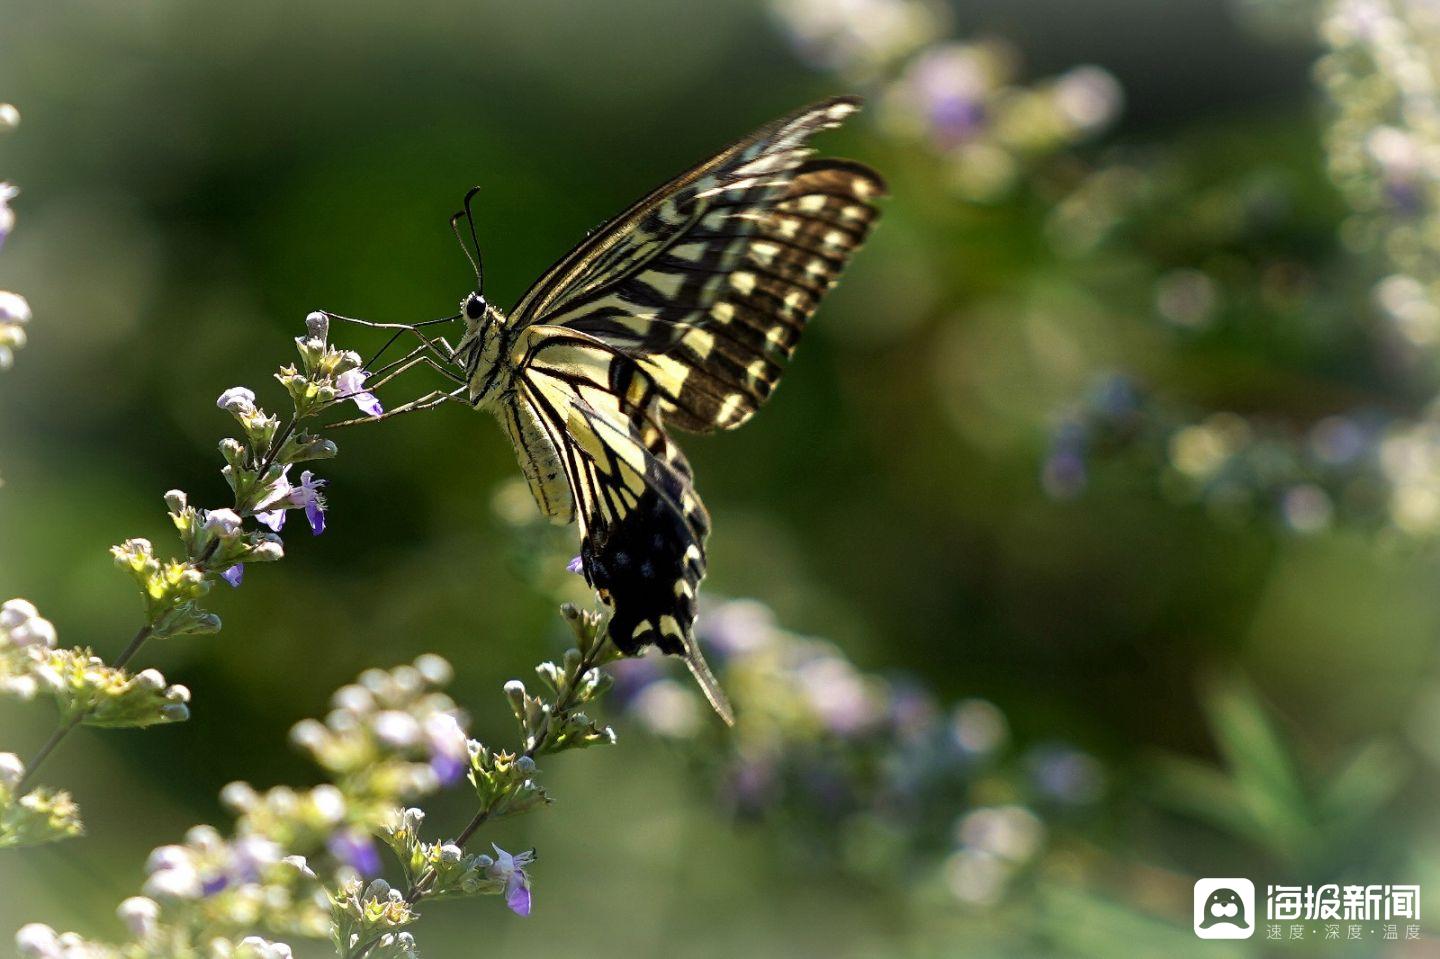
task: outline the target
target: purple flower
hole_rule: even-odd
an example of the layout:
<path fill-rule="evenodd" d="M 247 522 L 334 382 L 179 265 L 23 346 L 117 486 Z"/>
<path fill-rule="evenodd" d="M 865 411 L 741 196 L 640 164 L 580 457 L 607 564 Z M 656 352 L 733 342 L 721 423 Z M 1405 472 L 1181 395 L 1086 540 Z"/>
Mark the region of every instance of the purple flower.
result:
<path fill-rule="evenodd" d="M 917 59 L 910 68 L 906 78 L 921 115 L 935 140 L 943 147 L 950 147 L 971 140 L 982 133 L 988 121 L 987 100 L 994 95 L 997 86 L 996 67 L 992 53 L 978 46 L 949 44 L 935 48 Z"/>
<path fill-rule="evenodd" d="M 583 574 L 583 561 L 581 555 L 577 555 L 569 561 L 566 566 L 566 570 L 571 573 L 579 574 Z"/>
<path fill-rule="evenodd" d="M 290 503 L 305 510 L 306 516 L 314 535 L 321 535 L 325 529 L 325 502 L 319 490 L 327 481 L 315 478 L 311 471 L 307 470 L 301 474 L 301 481 L 299 485 L 292 488 L 289 494 Z"/>
<path fill-rule="evenodd" d="M 355 368 L 342 373 L 337 377 L 336 384 L 340 399 L 351 399 L 362 412 L 371 416 L 378 416 L 384 412 L 382 404 L 374 394 L 364 389 L 364 383 L 369 373 L 361 369 Z"/>
<path fill-rule="evenodd" d="M 327 849 L 336 860 L 352 868 L 365 877 L 379 876 L 381 870 L 381 863 L 379 853 L 375 843 L 370 836 L 350 828 L 346 828 L 333 833 L 327 842 Z"/>
<path fill-rule="evenodd" d="M 530 914 L 532 904 L 529 877 L 524 868 L 534 860 L 534 851 L 532 850 L 512 855 L 492 843 L 497 859 L 487 868 L 491 878 L 503 882 L 506 905 L 516 914 L 523 917 Z"/>
<path fill-rule="evenodd" d="M 244 564 L 236 564 L 221 572 L 221 578 L 225 580 L 232 588 L 238 588 L 242 583 L 244 571 Z"/>
<path fill-rule="evenodd" d="M 285 523 L 285 511 L 283 508 L 259 512 L 255 513 L 255 519 L 259 522 L 275 532 L 279 532 L 283 527 Z"/>

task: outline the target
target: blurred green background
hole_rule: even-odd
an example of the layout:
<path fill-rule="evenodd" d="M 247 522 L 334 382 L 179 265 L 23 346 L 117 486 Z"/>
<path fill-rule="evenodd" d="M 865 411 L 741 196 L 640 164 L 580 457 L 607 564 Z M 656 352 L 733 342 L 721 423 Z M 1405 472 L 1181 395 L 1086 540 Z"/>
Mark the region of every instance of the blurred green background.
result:
<path fill-rule="evenodd" d="M 1124 370 L 1186 408 L 1265 412 L 1287 429 L 1360 405 L 1414 412 L 1434 388 L 1432 369 L 1377 330 L 1366 259 L 1342 242 L 1347 204 L 1325 173 L 1327 106 L 1312 80 L 1315 11 L 1297 4 L 986 1 L 950 8 L 950 34 L 1008 41 L 1023 80 L 1097 63 L 1124 89 L 1124 110 L 1108 130 L 1024 155 L 1013 183 L 989 196 L 967 195 L 944 153 L 871 114 L 818 144 L 883 170 L 894 188 L 878 232 L 821 310 L 775 402 L 739 433 L 684 440 L 715 522 L 707 592 L 762 600 L 790 630 L 831 638 L 863 669 L 917 672 L 944 701 L 981 696 L 1002 708 L 1019 744 L 1063 738 L 1099 758 L 1108 797 L 1069 833 L 1091 863 L 1049 921 L 1091 932 L 1038 942 L 1035 910 L 964 911 L 777 855 L 775 833 L 717 815 L 676 750 L 623 732 L 618 749 L 554 761 L 555 810 L 508 825 L 502 839 L 540 847 L 536 916 L 522 922 L 488 902 L 431 906 L 419 935 L 436 959 L 507 948 L 538 956 L 1129 955 L 1188 946 L 1189 876 L 1242 874 L 1299 882 L 1417 882 L 1407 855 L 1433 847 L 1434 780 L 1415 741 L 1434 742 L 1416 709 L 1436 681 L 1437 561 L 1425 542 L 1341 522 L 1307 536 L 1253 513 L 1237 518 L 1167 494 L 1163 477 L 1124 456 L 1098 464 L 1083 496 L 1056 496 L 1044 481 L 1058 416 L 1105 371 Z M 22 186 L 18 226 L 0 257 L 0 286 L 25 292 L 35 310 L 30 343 L 0 383 L 0 591 L 33 600 L 69 642 L 115 655 L 139 621 L 133 590 L 105 550 L 130 535 L 168 543 L 162 492 L 179 486 L 200 503 L 224 500 L 214 443 L 232 427 L 213 399 L 232 384 L 268 391 L 309 309 L 409 322 L 450 313 L 470 279 L 444 221 L 475 182 L 489 298 L 506 305 L 587 230 L 706 152 L 806 100 L 879 84 L 863 70 L 817 70 L 796 53 L 783 18 L 761 3 L 475 3 L 57 2 L 0 11 L 0 95 L 22 107 L 24 124 L 0 144 L 0 174 Z M 457 408 L 342 432 L 329 476 L 330 531 L 319 540 L 291 534 L 284 563 L 252 569 L 242 590 L 214 598 L 225 632 L 148 648 L 141 659 L 195 691 L 191 722 L 142 732 L 80 731 L 48 765 L 45 780 L 70 787 L 87 814 L 88 838 L 0 859 L 0 930 L 34 919 L 103 936 L 118 929 L 112 906 L 138 885 L 145 853 L 197 822 L 225 822 L 215 794 L 228 781 L 311 783 L 317 774 L 284 745 L 287 730 L 361 670 L 439 651 L 457 665 L 456 698 L 473 712 L 478 735 L 509 730 L 499 686 L 563 642 L 552 598 L 532 582 L 493 500 L 517 466 L 496 424 Z M 1358 835 L 1305 834 L 1319 874 L 1157 800 L 1169 762 L 1225 763 L 1204 706 L 1214 681 L 1243 674 L 1303 769 L 1327 776 L 1367 743 L 1382 742 L 1403 784 Z M 1157 317 L 1155 270 L 1205 269 L 1225 291 L 1218 321 L 1196 333 Z M 1106 244 L 1072 242 L 1106 212 L 1073 205 L 1117 168 L 1153 178 Z M 44 709 L 0 703 L 4 747 L 30 752 L 52 724 Z M 463 796 L 434 803 L 431 823 L 464 821 Z M 375 338 L 337 327 L 336 341 L 363 348 Z M 1152 923 L 1184 938 L 1145 940 Z"/>

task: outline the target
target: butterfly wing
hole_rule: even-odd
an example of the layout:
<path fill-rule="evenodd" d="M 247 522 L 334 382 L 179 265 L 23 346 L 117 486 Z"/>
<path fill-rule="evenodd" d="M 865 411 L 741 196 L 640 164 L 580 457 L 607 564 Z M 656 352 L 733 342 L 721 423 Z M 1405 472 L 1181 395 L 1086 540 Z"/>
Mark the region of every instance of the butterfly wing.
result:
<path fill-rule="evenodd" d="M 859 108 L 858 99 L 838 98 L 810 106 L 766 126 L 645 197 L 584 241 L 531 288 L 513 313 L 513 322 L 562 326 L 591 335 L 633 357 L 656 386 L 663 421 L 694 432 L 733 428 L 748 420 L 773 391 L 809 317 L 865 237 L 878 212 L 870 201 L 885 192 L 882 178 L 858 162 L 810 159 L 806 140 L 815 133 L 837 125 Z"/>
<path fill-rule="evenodd" d="M 664 652 L 683 656 L 718 712 L 729 721 L 732 713 L 694 638 L 695 598 L 705 571 L 704 541 L 709 529 L 709 517 L 693 488 L 691 471 L 681 451 L 667 437 L 656 415 L 659 397 L 654 383 L 633 358 L 586 334 L 560 328 L 538 326 L 524 331 L 515 390 L 508 396 L 502 416 L 514 438 L 518 430 L 525 442 L 516 444 L 536 498 L 554 519 L 576 518 L 580 524 L 582 565 L 588 581 L 613 611 L 608 630 L 619 649 L 630 654 L 654 644 Z M 553 481 L 556 471 L 565 475 L 567 500 Z"/>

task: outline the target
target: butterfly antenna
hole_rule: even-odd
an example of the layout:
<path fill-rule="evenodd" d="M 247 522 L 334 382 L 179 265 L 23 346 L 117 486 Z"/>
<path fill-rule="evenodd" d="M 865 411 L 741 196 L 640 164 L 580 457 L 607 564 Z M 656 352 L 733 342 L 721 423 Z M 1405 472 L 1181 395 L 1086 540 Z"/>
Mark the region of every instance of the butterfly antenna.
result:
<path fill-rule="evenodd" d="M 734 726 L 735 722 L 733 709 L 718 680 L 710 669 L 696 641 L 692 638 L 686 645 L 684 660 L 691 673 L 711 706 L 727 726 Z"/>
<path fill-rule="evenodd" d="M 472 253 L 465 243 L 458 226 L 459 219 L 467 216 L 467 212 L 457 212 L 451 216 L 449 221 L 452 232 L 476 274 L 477 288 L 479 288 L 481 273 L 480 266 L 475 254 Z M 471 228 L 473 234 L 473 222 Z"/>
<path fill-rule="evenodd" d="M 481 254 L 475 222 L 471 206 L 473 199 L 480 189 L 478 185 L 469 189 L 464 197 L 463 206 L 469 229 L 475 253 L 477 280 L 477 290 L 483 291 L 483 272 L 482 267 L 483 259 Z"/>

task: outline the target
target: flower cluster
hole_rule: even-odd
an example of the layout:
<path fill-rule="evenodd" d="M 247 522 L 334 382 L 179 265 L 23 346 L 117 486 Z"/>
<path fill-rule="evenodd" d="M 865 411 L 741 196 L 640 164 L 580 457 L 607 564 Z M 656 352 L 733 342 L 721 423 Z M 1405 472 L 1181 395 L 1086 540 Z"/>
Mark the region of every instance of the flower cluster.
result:
<path fill-rule="evenodd" d="M 919 0 L 773 0 L 772 10 L 800 55 L 810 63 L 875 89 L 881 127 L 904 141 L 926 143 L 945 163 L 949 185 L 964 199 L 985 202 L 1007 195 L 1031 163 L 1074 145 L 1110 125 L 1119 113 L 1122 89 L 1112 75 L 1097 66 L 1079 66 L 1053 79 L 1030 85 L 1019 84 L 1015 51 L 999 41 L 962 42 L 946 39 L 947 18 L 939 6 Z"/>
<path fill-rule="evenodd" d="M 310 432 L 302 425 L 343 399 L 350 399 L 366 412 L 379 412 L 379 402 L 365 389 L 360 355 L 333 347 L 328 343 L 328 317 L 316 312 L 307 318 L 307 335 L 296 339 L 301 364 L 282 367 L 276 377 L 288 392 L 293 409 L 286 424 L 257 405 L 256 394 L 245 386 L 228 389 L 218 397 L 217 406 L 234 416 L 242 435 L 221 440 L 219 449 L 226 462 L 222 473 L 233 494 L 233 505 L 215 510 L 192 507 L 185 492 L 173 489 L 165 498 L 185 551 L 185 559 L 160 561 L 147 540 L 133 539 L 113 549 L 118 564 L 133 574 L 145 597 L 150 635 L 160 637 L 219 629 L 219 620 L 196 603 L 218 578 L 238 588 L 247 563 L 275 561 L 283 557 L 282 531 L 289 511 L 301 511 L 315 536 L 325 531 L 324 481 L 307 469 L 293 482 L 290 472 L 297 464 L 331 458 L 337 453 L 335 443 Z"/>
<path fill-rule="evenodd" d="M 295 340 L 302 363 L 282 367 L 276 377 L 288 392 L 293 410 L 285 423 L 259 406 L 254 392 L 242 386 L 223 391 L 216 406 L 236 418 L 241 436 L 224 438 L 218 446 L 226 464 L 221 472 L 234 495 L 231 507 L 209 509 L 192 506 L 185 491 L 171 490 L 165 498 L 186 555 L 180 559 L 160 560 L 148 539 L 131 539 L 111 549 L 118 565 L 134 577 L 145 601 L 148 637 L 157 638 L 219 630 L 219 619 L 198 604 L 218 578 L 235 588 L 241 584 L 246 563 L 278 561 L 285 554 L 280 533 L 291 510 L 303 512 L 310 530 L 317 535 L 325 530 L 324 482 L 307 469 L 293 482 L 291 472 L 297 464 L 331 458 L 338 452 L 334 442 L 310 432 L 303 425 L 341 400 L 350 399 L 367 412 L 379 412 L 379 402 L 365 389 L 359 354 L 333 347 L 328 343 L 328 318 L 316 312 L 307 317 L 307 334 Z"/>
<path fill-rule="evenodd" d="M 221 799 L 237 816 L 230 836 L 208 826 L 195 827 L 179 843 L 155 849 L 147 863 L 142 895 L 125 900 L 118 911 L 131 937 L 122 944 L 98 943 L 39 924 L 26 925 L 15 937 L 21 956 L 147 959 L 234 957 L 289 959 L 290 946 L 267 937 L 329 939 L 343 959 L 415 959 L 417 946 L 410 928 L 420 917 L 420 900 L 495 895 L 519 916 L 531 913 L 533 851 L 467 853 L 465 846 L 483 823 L 543 806 L 549 799 L 538 783 L 537 757 L 614 739 L 612 731 L 593 722 L 584 712 L 610 684 L 599 668 L 616 657 L 596 614 L 563 609 L 577 643 L 561 660 L 536 667 L 546 693 L 535 696 L 515 681 L 505 687 L 521 730 L 516 751 L 494 750 L 466 736 L 467 718 L 444 691 L 453 673 L 445 660 L 431 654 L 389 671 L 369 670 L 336 693 L 324 720 L 307 719 L 294 726 L 291 740 L 326 772 L 330 781 L 304 790 L 280 786 L 261 791 L 239 781 L 224 788 Z M 480 807 L 468 827 L 454 838 L 427 841 L 420 832 L 425 813 L 409 804 L 468 777 Z M 393 885 L 382 876 L 381 845 L 395 853 L 404 885 Z M 13 757 L 0 756 L 0 795 L 21 773 Z"/>
<path fill-rule="evenodd" d="M 0 753 L 0 849 L 36 845 L 80 835 L 84 831 L 77 808 L 67 792 L 42 788 L 22 791 L 27 771 L 24 763 L 13 753 Z"/>
<path fill-rule="evenodd" d="M 1035 863 L 1044 846 L 1045 829 L 1035 808 L 1086 806 L 1098 798 L 1104 783 L 1097 761 L 1072 747 L 1055 744 L 1034 747 L 1016 762 L 1007 759 L 1008 729 L 1003 713 L 988 701 L 971 698 L 946 711 L 917 681 L 863 673 L 830 642 L 802 637 L 780 628 L 765 605 L 752 601 L 729 601 L 710 606 L 698 620 L 700 637 L 736 707 L 737 723 L 731 743 L 709 743 L 694 752 L 697 767 L 712 784 L 723 807 L 739 818 L 784 821 L 786 838 L 810 862 L 827 858 L 853 874 L 881 882 L 938 880 L 959 901 L 969 905 L 993 905 L 1016 876 Z M 704 731 L 703 705 L 690 687 L 669 677 L 661 657 L 648 657 L 615 664 L 615 696 L 626 716 L 662 739 L 697 743 Z"/>
<path fill-rule="evenodd" d="M 25 297 L 17 293 L 0 290 L 0 371 L 13 365 L 15 351 L 24 346 L 27 340 L 26 327 L 31 319 L 31 309 Z M 19 190 L 9 182 L 0 181 L 0 248 L 4 244 L 14 227 L 16 218 L 10 202 L 18 196 Z M 10 103 L 0 103 L 0 134 L 6 133 L 18 126 L 20 118 L 18 110 Z"/>
<path fill-rule="evenodd" d="M 159 672 L 151 668 L 134 675 L 106 665 L 85 648 L 57 649 L 57 631 L 28 601 L 13 598 L 0 606 L 0 693 L 24 700 L 45 696 L 57 702 L 63 729 L 79 723 L 103 727 L 139 727 L 187 719 L 189 692 L 183 686 L 169 685 Z M 36 844 L 76 836 L 83 830 L 75 805 L 66 793 L 41 788 L 25 790 L 30 772 L 14 753 L 0 753 L 0 848 Z"/>
<path fill-rule="evenodd" d="M 291 470 L 296 464 L 335 456 L 336 444 L 307 431 L 303 424 L 346 398 L 371 414 L 380 412 L 378 400 L 366 389 L 359 355 L 329 345 L 327 317 L 317 313 L 307 318 L 307 334 L 296 340 L 301 364 L 283 367 L 276 376 L 291 398 L 292 412 L 285 425 L 258 406 L 254 392 L 239 386 L 225 391 L 216 404 L 238 421 L 241 437 L 222 439 L 223 475 L 234 497 L 230 506 L 212 509 L 192 506 L 186 493 L 175 489 L 164 496 L 183 551 L 183 558 L 162 558 L 149 540 L 134 537 L 111 549 L 116 564 L 134 579 L 144 603 L 145 621 L 127 649 L 110 665 L 86 648 L 57 649 L 55 628 L 27 602 L 14 599 L 0 608 L 0 692 L 27 700 L 43 692 L 59 706 L 60 725 L 52 739 L 0 795 L 0 846 L 74 836 L 80 828 L 74 805 L 64 794 L 21 790 L 51 749 L 75 726 L 134 727 L 186 720 L 190 693 L 150 668 L 131 674 L 125 668 L 146 640 L 218 631 L 220 618 L 200 605 L 217 579 L 239 587 L 246 563 L 278 561 L 284 554 L 280 531 L 289 511 L 301 511 L 315 534 L 324 531 L 323 482 L 307 469 L 292 483 Z M 455 778 L 466 759 L 462 735 L 455 731 L 451 747 Z"/>

